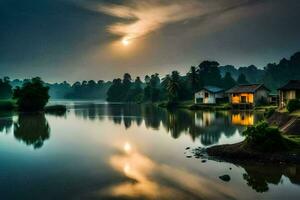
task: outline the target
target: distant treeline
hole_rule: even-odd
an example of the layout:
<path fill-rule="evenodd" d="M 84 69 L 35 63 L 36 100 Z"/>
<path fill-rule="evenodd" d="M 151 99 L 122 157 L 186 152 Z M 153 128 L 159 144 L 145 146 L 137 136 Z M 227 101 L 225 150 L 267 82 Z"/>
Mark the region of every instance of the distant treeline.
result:
<path fill-rule="evenodd" d="M 49 87 L 49 94 L 52 99 L 106 99 L 106 94 L 108 89 L 111 85 L 111 82 L 104 82 L 102 79 L 96 82 L 93 80 L 88 81 L 76 82 L 72 85 L 65 81 L 61 83 L 45 83 L 45 85 Z M 12 97 L 12 89 L 18 86 L 22 86 L 22 85 L 31 80 L 27 79 L 21 80 L 17 79 L 10 81 L 9 77 L 4 77 L 4 79 L 0 79 L 0 99 L 6 99 Z"/>
<path fill-rule="evenodd" d="M 112 81 L 97 81 L 92 80 L 88 81 L 76 82 L 72 85 L 65 81 L 61 83 L 44 83 L 50 88 L 49 92 L 52 99 L 60 99 L 64 98 L 71 99 L 105 99 L 111 102 L 119 102 L 123 101 L 132 102 L 155 102 L 165 100 L 173 102 L 193 99 L 193 94 L 203 87 L 208 85 L 217 86 L 228 89 L 237 84 L 258 83 L 264 83 L 274 94 L 278 88 L 290 80 L 295 79 L 300 79 L 300 52 L 297 52 L 289 59 L 282 58 L 279 63 L 271 63 L 262 69 L 260 69 L 253 65 L 246 67 L 241 67 L 237 68 L 231 65 L 221 66 L 215 61 L 204 61 L 197 66 L 192 66 L 188 72 L 182 75 L 177 71 L 173 71 L 162 78 L 156 72 L 151 75 L 146 75 L 143 80 L 139 77 L 133 79 L 129 73 L 125 73 L 122 78 L 117 78 Z M 19 86 L 29 80 L 10 80 L 7 76 L 0 80 L 0 99 L 10 98 L 12 95 L 12 88 Z"/>
<path fill-rule="evenodd" d="M 187 100 L 191 100 L 195 92 L 199 91 L 202 87 L 207 85 L 218 86 L 226 90 L 237 84 L 259 83 L 263 83 L 276 94 L 277 89 L 291 79 L 300 79 L 300 52 L 297 52 L 288 60 L 284 58 L 278 64 L 274 63 L 269 64 L 263 69 L 259 69 L 253 65 L 237 68 L 231 65 L 219 66 L 219 63 L 215 61 L 204 61 L 197 66 L 191 66 L 189 72 L 184 75 L 180 75 L 178 71 L 173 71 L 161 79 L 157 73 L 150 75 L 146 75 L 143 82 L 141 80 L 138 76 L 133 82 L 131 75 L 127 73 L 124 75 L 123 79 L 118 78 L 113 80 L 112 84 L 108 91 L 107 96 L 107 101 L 136 101 L 145 102 L 149 101 L 154 102 L 166 100 L 173 102 Z"/>

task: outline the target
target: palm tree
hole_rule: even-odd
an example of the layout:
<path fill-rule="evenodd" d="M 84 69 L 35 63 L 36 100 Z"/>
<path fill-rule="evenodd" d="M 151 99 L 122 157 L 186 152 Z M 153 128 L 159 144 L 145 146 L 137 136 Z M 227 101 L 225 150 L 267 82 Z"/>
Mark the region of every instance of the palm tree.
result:
<path fill-rule="evenodd" d="M 198 92 L 196 91 L 198 90 L 200 86 L 199 85 L 199 81 L 200 83 L 196 68 L 195 66 L 191 66 L 189 73 L 187 74 L 188 80 L 190 84 L 192 91 L 192 93 Z"/>
<path fill-rule="evenodd" d="M 179 93 L 180 87 L 179 79 L 180 77 L 178 72 L 177 71 L 173 71 L 171 76 L 169 75 L 166 76 L 164 80 L 164 81 L 166 84 L 166 90 L 168 95 L 169 101 L 169 102 L 174 103 L 178 100 Z"/>

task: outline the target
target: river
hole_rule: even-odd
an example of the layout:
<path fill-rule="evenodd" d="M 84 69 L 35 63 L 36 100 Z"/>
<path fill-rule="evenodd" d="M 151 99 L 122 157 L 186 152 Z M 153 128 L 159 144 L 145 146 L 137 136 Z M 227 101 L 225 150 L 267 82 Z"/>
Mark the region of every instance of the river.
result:
<path fill-rule="evenodd" d="M 262 115 L 250 112 L 210 112 L 179 110 L 170 111 L 149 105 L 107 104 L 95 101 L 63 101 L 68 107 L 68 112 L 64 115 L 53 115 L 0 112 L 0 199 L 132 199 L 284 199 L 300 199 L 300 165 L 290 165 L 286 166 L 250 163 L 236 164 L 212 160 L 206 160 L 195 158 L 191 152 L 193 148 L 240 142 L 245 138 L 241 134 L 245 127 L 262 119 Z M 218 177 L 229 174 L 230 180 L 224 181 Z"/>

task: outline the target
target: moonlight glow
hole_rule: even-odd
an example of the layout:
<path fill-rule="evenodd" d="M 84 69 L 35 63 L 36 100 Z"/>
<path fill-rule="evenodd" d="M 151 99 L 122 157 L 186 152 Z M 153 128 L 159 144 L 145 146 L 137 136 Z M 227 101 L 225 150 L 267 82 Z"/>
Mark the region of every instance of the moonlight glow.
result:
<path fill-rule="evenodd" d="M 128 46 L 130 42 L 129 41 L 128 39 L 124 38 L 125 39 L 121 39 L 123 40 L 121 41 L 124 46 Z"/>

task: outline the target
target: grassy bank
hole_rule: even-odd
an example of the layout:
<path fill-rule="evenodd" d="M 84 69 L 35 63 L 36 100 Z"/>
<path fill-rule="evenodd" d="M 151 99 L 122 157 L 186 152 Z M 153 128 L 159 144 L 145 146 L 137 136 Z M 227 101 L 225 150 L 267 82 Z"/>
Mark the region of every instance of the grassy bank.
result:
<path fill-rule="evenodd" d="M 300 135 L 282 135 L 282 132 L 276 127 L 269 126 L 266 122 L 261 122 L 256 125 L 252 127 L 248 127 L 243 133 L 246 137 L 244 141 L 239 143 L 227 145 L 220 145 L 208 148 L 206 151 L 208 155 L 222 160 L 226 160 L 235 162 L 244 161 L 266 162 L 287 163 L 300 163 Z"/>
<path fill-rule="evenodd" d="M 173 108 L 177 108 L 193 110 L 209 110 L 213 111 L 220 110 L 229 110 L 231 109 L 230 105 L 226 103 L 227 104 L 193 104 L 195 103 L 191 100 L 189 101 L 184 101 L 178 102 L 171 104 L 167 102 L 163 102 L 156 104 L 160 107 L 164 108 L 168 108 L 172 107 Z"/>
<path fill-rule="evenodd" d="M 67 109 L 65 105 L 50 105 L 52 106 L 47 106 L 44 108 L 44 112 L 48 114 L 59 115 L 64 115 L 66 113 Z M 0 111 L 17 111 L 18 109 L 18 107 L 15 100 L 9 99 L 5 100 L 0 100 Z"/>

